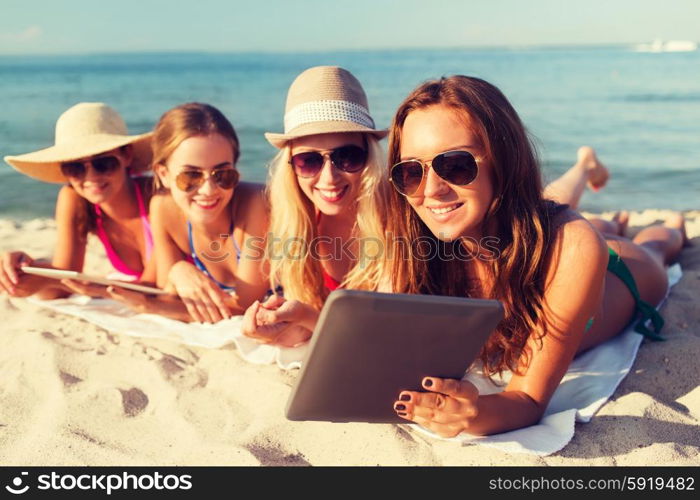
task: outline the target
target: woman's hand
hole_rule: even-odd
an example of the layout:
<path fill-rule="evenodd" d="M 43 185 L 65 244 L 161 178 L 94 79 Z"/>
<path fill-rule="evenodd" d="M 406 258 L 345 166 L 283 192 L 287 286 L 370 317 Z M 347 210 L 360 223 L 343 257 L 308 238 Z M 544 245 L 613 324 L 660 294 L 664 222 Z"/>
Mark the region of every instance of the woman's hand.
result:
<path fill-rule="evenodd" d="M 183 301 L 191 317 L 196 321 L 214 323 L 233 316 L 225 301 L 228 297 L 216 284 L 193 265 L 185 261 L 180 261 L 173 265 L 168 274 L 168 282 Z"/>
<path fill-rule="evenodd" d="M 20 251 L 2 253 L 0 257 L 0 291 L 12 296 L 25 296 L 34 293 L 26 287 L 21 285 L 21 281 L 23 281 L 29 276 L 21 274 L 21 266 L 29 266 L 33 264 L 33 259 L 25 253 Z"/>
<path fill-rule="evenodd" d="M 479 413 L 477 402 L 479 395 L 477 388 L 471 383 L 465 380 L 445 379 L 434 377 L 427 377 L 422 380 L 422 385 L 428 392 L 402 391 L 394 405 L 394 409 L 400 417 L 414 422 L 430 430 L 443 437 L 453 437 L 464 431 L 468 431 L 471 422 Z"/>
<path fill-rule="evenodd" d="M 289 347 L 297 346 L 307 341 L 311 336 L 316 321 L 319 313 L 306 304 L 296 300 L 286 300 L 282 297 L 274 295 L 261 304 L 258 300 L 249 307 L 244 315 L 243 326 L 242 330 L 245 335 L 262 343 L 269 343 Z"/>

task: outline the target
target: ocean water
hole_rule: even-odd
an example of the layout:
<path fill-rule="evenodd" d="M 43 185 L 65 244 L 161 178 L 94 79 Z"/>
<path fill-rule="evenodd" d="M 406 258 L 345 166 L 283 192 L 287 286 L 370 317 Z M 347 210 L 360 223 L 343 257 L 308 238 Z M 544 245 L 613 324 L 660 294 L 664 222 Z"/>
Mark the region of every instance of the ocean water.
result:
<path fill-rule="evenodd" d="M 555 178 L 573 164 L 578 145 L 593 145 L 614 174 L 605 191 L 584 196 L 581 209 L 596 210 L 660 208 L 689 209 L 700 207 L 700 51 L 680 53 L 641 53 L 628 46 L 604 48 L 380 51 L 290 54 L 173 54 L 0 57 L 0 155 L 20 154 L 52 145 L 55 120 L 67 108 L 80 101 L 103 101 L 120 110 L 132 134 L 150 130 L 164 111 L 180 103 L 191 101 L 207 102 L 220 108 L 235 125 L 242 144 L 241 168 L 244 180 L 265 181 L 267 164 L 276 151 L 263 138 L 264 131 L 282 131 L 282 120 L 287 88 L 297 74 L 308 67 L 323 64 L 338 64 L 351 70 L 365 86 L 377 125 L 387 127 L 398 104 L 417 84 L 429 78 L 458 73 L 481 77 L 497 85 L 513 103 L 537 144 L 546 180 Z M 0 168 L 0 217 L 26 218 L 52 215 L 59 186 L 42 183 L 22 175 L 3 162 Z"/>

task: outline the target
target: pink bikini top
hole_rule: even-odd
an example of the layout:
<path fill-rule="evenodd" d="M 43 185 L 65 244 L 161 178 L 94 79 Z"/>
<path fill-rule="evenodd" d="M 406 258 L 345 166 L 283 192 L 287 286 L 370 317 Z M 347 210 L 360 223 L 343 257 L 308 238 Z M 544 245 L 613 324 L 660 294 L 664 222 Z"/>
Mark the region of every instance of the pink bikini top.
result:
<path fill-rule="evenodd" d="M 97 236 L 103 245 L 108 259 L 112 266 L 116 272 L 107 277 L 114 279 L 118 279 L 126 281 L 137 281 L 141 276 L 142 272 L 135 271 L 128 267 L 121 259 L 115 251 L 110 242 L 104 227 L 102 211 L 98 205 L 93 205 L 96 217 L 96 232 Z M 150 259 L 154 244 L 150 225 L 145 205 L 138 182 L 133 182 L 135 189 L 145 242 L 146 260 Z"/>
<path fill-rule="evenodd" d="M 324 285 L 329 291 L 333 291 L 340 287 L 340 282 L 334 278 L 322 267 L 322 272 L 324 280 Z"/>

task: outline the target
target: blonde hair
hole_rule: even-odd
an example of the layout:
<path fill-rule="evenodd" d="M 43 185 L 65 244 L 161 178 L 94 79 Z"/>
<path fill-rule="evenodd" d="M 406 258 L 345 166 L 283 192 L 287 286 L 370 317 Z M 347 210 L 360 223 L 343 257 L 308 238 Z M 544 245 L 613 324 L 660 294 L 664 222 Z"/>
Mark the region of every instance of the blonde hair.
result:
<path fill-rule="evenodd" d="M 321 308 L 329 292 L 325 287 L 321 263 L 309 250 L 309 245 L 318 235 L 315 207 L 302 191 L 298 183 L 296 175 L 290 164 L 291 149 L 288 143 L 272 160 L 267 188 L 267 192 L 271 207 L 270 227 L 268 235 L 267 256 L 270 263 L 270 277 L 272 288 L 282 285 L 286 299 L 295 299 L 311 305 L 317 309 Z M 386 222 L 388 187 L 383 160 L 384 154 L 376 138 L 370 134 L 366 134 L 368 155 L 367 164 L 363 171 L 357 203 L 357 218 L 350 237 L 360 242 L 358 259 L 341 283 L 342 287 L 355 289 L 376 290 L 384 279 L 383 248 L 382 244 Z"/>
<path fill-rule="evenodd" d="M 233 163 L 236 164 L 240 155 L 240 144 L 234 128 L 228 119 L 216 107 L 203 103 L 192 102 L 180 105 L 165 112 L 161 117 L 154 130 L 151 142 L 153 156 L 152 163 L 153 167 L 166 164 L 167 160 L 176 148 L 185 140 L 191 137 L 206 136 L 217 134 L 228 140 L 231 144 L 233 152 Z M 165 190 L 158 175 L 154 175 L 155 192 L 161 192 Z"/>

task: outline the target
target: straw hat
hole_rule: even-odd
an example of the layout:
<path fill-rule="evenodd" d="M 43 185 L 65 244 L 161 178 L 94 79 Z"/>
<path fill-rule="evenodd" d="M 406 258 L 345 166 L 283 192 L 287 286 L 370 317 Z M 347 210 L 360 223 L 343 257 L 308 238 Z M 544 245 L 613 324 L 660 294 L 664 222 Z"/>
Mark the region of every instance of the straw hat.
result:
<path fill-rule="evenodd" d="M 103 103 L 80 103 L 66 110 L 56 122 L 55 145 L 38 151 L 17 156 L 7 156 L 3 159 L 21 173 L 46 182 L 64 183 L 69 181 L 61 172 L 60 165 L 64 162 L 77 160 L 109 151 L 128 144 L 133 144 L 133 160 L 131 166 L 131 170 L 143 170 L 150 167 L 151 154 L 150 143 L 151 133 L 136 135 L 128 135 L 126 124 L 116 110 Z"/>
<path fill-rule="evenodd" d="M 283 148 L 287 141 L 300 137 L 319 134 L 342 132 L 360 132 L 371 133 L 380 139 L 387 135 L 387 130 L 377 130 L 370 114 L 366 95 L 359 81 L 347 70 L 334 66 L 318 66 L 306 70 L 297 77 L 289 88 L 285 109 L 284 124 L 284 133 L 264 133 L 267 139 L 274 147 Z"/>

